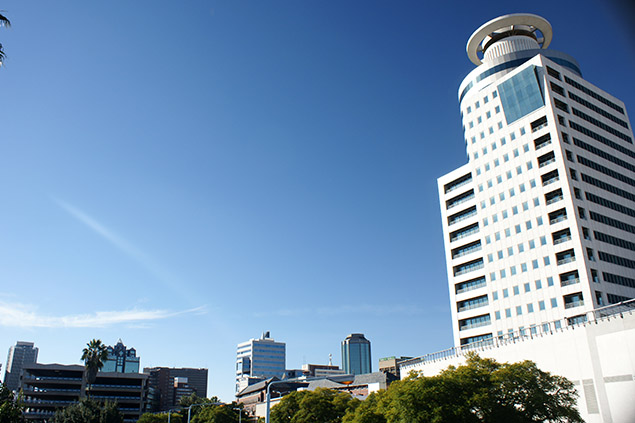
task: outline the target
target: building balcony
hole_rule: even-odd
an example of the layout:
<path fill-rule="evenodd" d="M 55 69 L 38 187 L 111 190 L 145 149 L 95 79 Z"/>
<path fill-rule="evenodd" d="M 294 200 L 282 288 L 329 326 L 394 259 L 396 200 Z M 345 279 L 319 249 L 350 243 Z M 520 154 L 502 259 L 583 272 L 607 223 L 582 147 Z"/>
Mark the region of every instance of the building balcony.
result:
<path fill-rule="evenodd" d="M 552 184 L 560 180 L 558 176 L 544 181 L 542 185 L 545 186 Z"/>
<path fill-rule="evenodd" d="M 578 301 L 573 301 L 566 303 L 565 304 L 565 309 L 568 309 L 576 307 L 583 306 L 584 305 L 584 301 L 582 300 Z"/>
<path fill-rule="evenodd" d="M 561 195 L 546 200 L 546 205 L 549 205 L 557 202 L 563 200 L 564 197 Z"/>
<path fill-rule="evenodd" d="M 572 237 L 570 236 L 564 236 L 556 239 L 554 239 L 553 244 L 556 245 L 572 240 Z"/>
<path fill-rule="evenodd" d="M 581 281 L 580 280 L 579 278 L 569 278 L 561 281 L 561 286 L 563 287 L 572 285 L 577 284 Z"/>
<path fill-rule="evenodd" d="M 565 257 L 557 260 L 557 265 L 563 265 L 567 263 L 573 262 L 576 260 L 574 255 L 569 257 Z"/>
<path fill-rule="evenodd" d="M 560 215 L 554 218 L 549 221 L 551 225 L 558 223 L 562 221 L 567 220 L 567 216 L 565 215 Z"/>
<path fill-rule="evenodd" d="M 544 161 L 539 164 L 539 168 L 541 168 L 553 163 L 555 163 L 555 158 L 551 158 L 551 159 Z"/>

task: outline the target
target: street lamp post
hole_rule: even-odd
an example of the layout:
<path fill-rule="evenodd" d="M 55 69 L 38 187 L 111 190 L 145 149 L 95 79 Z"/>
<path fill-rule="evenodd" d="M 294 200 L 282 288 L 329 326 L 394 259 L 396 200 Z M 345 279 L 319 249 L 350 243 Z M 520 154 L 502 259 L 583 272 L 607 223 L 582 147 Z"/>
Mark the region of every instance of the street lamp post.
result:
<path fill-rule="evenodd" d="M 168 423 L 170 423 L 171 413 L 173 411 L 177 411 L 181 409 L 175 408 L 172 409 L 169 409 L 168 412 Z"/>
<path fill-rule="evenodd" d="M 188 416 L 187 423 L 190 423 L 191 413 L 191 411 L 192 407 L 196 406 L 200 406 L 219 405 L 224 405 L 224 403 L 222 402 L 215 402 L 211 403 L 205 403 L 193 404 L 188 407 Z"/>
<path fill-rule="evenodd" d="M 267 385 L 266 404 L 266 416 L 265 423 L 270 423 L 270 390 L 271 386 L 278 384 L 289 383 L 289 381 L 285 380 L 279 380 L 277 381 L 272 381 Z M 305 382 L 295 382 L 297 386 L 297 387 L 308 386 L 309 384 Z"/>
<path fill-rule="evenodd" d="M 239 411 L 239 423 L 242 423 L 242 409 L 240 408 L 233 408 L 233 410 L 235 410 Z"/>

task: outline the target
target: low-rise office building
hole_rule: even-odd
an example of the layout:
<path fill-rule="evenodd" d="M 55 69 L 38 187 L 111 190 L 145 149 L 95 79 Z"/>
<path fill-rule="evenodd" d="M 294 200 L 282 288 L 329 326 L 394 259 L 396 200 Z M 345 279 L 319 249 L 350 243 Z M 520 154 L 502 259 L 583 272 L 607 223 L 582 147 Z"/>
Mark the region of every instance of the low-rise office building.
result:
<path fill-rule="evenodd" d="M 24 366 L 20 381 L 20 388 L 24 392 L 25 417 L 30 421 L 48 421 L 58 409 L 77 403 L 80 399 L 87 394 L 94 400 L 102 402 L 116 402 L 126 422 L 136 422 L 144 411 L 147 388 L 147 375 L 136 373 L 99 372 L 94 383 L 88 385 L 85 377 L 84 366 L 80 365 L 40 364 L 32 364 Z"/>

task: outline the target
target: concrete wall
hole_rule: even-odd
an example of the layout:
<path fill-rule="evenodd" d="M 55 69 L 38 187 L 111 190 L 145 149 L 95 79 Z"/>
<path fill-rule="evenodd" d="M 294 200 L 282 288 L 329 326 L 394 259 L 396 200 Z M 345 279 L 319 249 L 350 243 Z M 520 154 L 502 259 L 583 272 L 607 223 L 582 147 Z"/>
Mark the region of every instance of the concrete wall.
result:
<path fill-rule="evenodd" d="M 494 359 L 500 362 L 516 362 L 526 360 L 533 360 L 541 370 L 566 377 L 574 383 L 579 393 L 578 406 L 584 420 L 588 423 L 635 423 L 635 316 L 632 311 L 607 317 L 580 325 L 567 327 L 549 334 L 543 334 L 532 337 L 519 338 L 501 345 L 482 348 L 474 350 L 481 356 Z M 434 375 L 451 365 L 457 366 L 466 362 L 463 352 L 445 357 L 417 363 L 406 363 L 401 366 L 401 378 L 405 377 L 412 371 L 421 371 L 428 376 Z"/>

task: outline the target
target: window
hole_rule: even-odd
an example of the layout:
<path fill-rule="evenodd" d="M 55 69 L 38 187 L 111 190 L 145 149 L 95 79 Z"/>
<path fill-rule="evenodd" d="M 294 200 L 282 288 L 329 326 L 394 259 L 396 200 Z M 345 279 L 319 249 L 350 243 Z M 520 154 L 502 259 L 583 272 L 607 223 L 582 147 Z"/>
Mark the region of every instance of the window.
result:
<path fill-rule="evenodd" d="M 547 244 L 546 237 L 547 236 L 541 236 L 540 239 L 540 243 L 541 245 L 545 245 Z"/>
<path fill-rule="evenodd" d="M 496 280 L 496 276 L 495 272 L 491 272 L 490 275 L 490 279 L 491 281 L 495 281 Z M 494 292 L 496 297 L 495 299 L 497 299 L 498 296 L 496 291 Z"/>
<path fill-rule="evenodd" d="M 578 207 L 578 213 L 580 218 L 586 220 L 586 213 L 584 208 L 580 207 Z"/>
<path fill-rule="evenodd" d="M 535 199 L 534 197 L 533 203 L 535 207 L 539 206 L 540 202 L 539 198 L 537 196 Z"/>
<path fill-rule="evenodd" d="M 528 204 L 527 202 L 524 202 L 522 203 L 523 211 L 527 211 L 529 209 Z"/>
<path fill-rule="evenodd" d="M 510 133 L 510 140 L 512 140 L 512 141 L 516 139 L 516 135 L 514 133 Z"/>
<path fill-rule="evenodd" d="M 522 174 L 522 168 L 523 167 L 519 166 L 516 169 L 516 171 L 517 175 L 518 175 Z"/>
<path fill-rule="evenodd" d="M 496 320 L 500 320 L 501 318 L 501 316 L 500 311 L 495 311 L 495 318 Z"/>
<path fill-rule="evenodd" d="M 533 167 L 533 165 L 531 161 L 528 161 L 526 164 L 527 170 L 531 170 Z"/>
<path fill-rule="evenodd" d="M 534 240 L 530 240 L 529 243 L 529 245 L 530 249 L 534 249 L 535 247 L 535 242 Z"/>
<path fill-rule="evenodd" d="M 505 269 L 501 269 L 500 272 L 500 276 L 501 278 L 505 278 L 506 276 L 506 271 Z"/>
<path fill-rule="evenodd" d="M 515 232 L 516 234 L 521 233 L 521 225 L 517 224 L 516 226 L 515 224 Z"/>
<path fill-rule="evenodd" d="M 472 136 L 474 137 L 471 137 L 471 141 L 473 145 L 474 144 L 476 143 L 476 137 Z"/>
<path fill-rule="evenodd" d="M 509 296 L 508 289 L 506 288 L 504 289 L 503 290 L 503 297 L 506 298 Z"/>
<path fill-rule="evenodd" d="M 526 143 L 523 147 L 523 151 L 526 152 L 530 151 L 529 150 L 529 145 L 527 144 Z"/>
<path fill-rule="evenodd" d="M 537 217 L 537 225 L 539 226 L 543 225 L 543 218 L 541 217 Z"/>
<path fill-rule="evenodd" d="M 513 256 L 514 252 L 513 251 L 513 247 L 508 247 L 508 255 L 509 257 Z"/>
<path fill-rule="evenodd" d="M 494 300 L 498 300 L 498 291 L 494 291 L 492 294 L 493 301 Z"/>
<path fill-rule="evenodd" d="M 537 290 L 541 289 L 542 287 L 541 280 L 536 280 L 535 282 L 535 286 Z"/>
<path fill-rule="evenodd" d="M 520 291 L 519 292 L 519 288 L 518 286 L 514 286 L 513 289 L 514 296 L 515 295 L 519 295 Z"/>
<path fill-rule="evenodd" d="M 538 260 L 534 259 L 533 261 L 532 259 L 532 268 L 534 269 L 538 269 L 539 267 Z"/>
<path fill-rule="evenodd" d="M 496 177 L 497 181 L 498 184 L 502 183 L 502 177 L 503 176 L 499 175 Z"/>
<path fill-rule="evenodd" d="M 512 211 L 513 215 L 517 215 L 518 214 L 518 210 L 517 206 L 513 206 L 512 209 Z"/>
<path fill-rule="evenodd" d="M 539 310 L 545 310 L 545 302 L 541 300 L 538 304 L 539 304 Z"/>
<path fill-rule="evenodd" d="M 574 162 L 573 155 L 571 151 L 567 150 L 565 150 L 567 160 L 571 162 Z"/>
<path fill-rule="evenodd" d="M 495 159 L 494 162 L 495 167 L 498 167 L 499 165 L 499 160 L 497 159 Z"/>
<path fill-rule="evenodd" d="M 485 96 L 484 98 L 484 102 L 486 105 L 489 101 L 488 96 Z"/>
<path fill-rule="evenodd" d="M 481 192 L 483 191 L 483 186 L 484 185 L 480 184 L 478 186 L 478 191 Z"/>
<path fill-rule="evenodd" d="M 525 293 L 530 292 L 531 288 L 530 290 L 530 285 L 529 283 L 525 283 L 524 286 L 524 291 Z"/>
<path fill-rule="evenodd" d="M 488 262 L 493 262 L 494 258 L 493 260 L 493 254 L 489 253 L 487 256 L 488 260 Z"/>
<path fill-rule="evenodd" d="M 485 138 L 485 134 L 482 130 L 479 135 L 480 137 L 480 139 L 484 139 Z"/>
<path fill-rule="evenodd" d="M 521 192 L 525 192 L 525 184 L 523 183 L 522 182 L 519 186 L 520 193 Z M 511 172 L 508 173 L 511 175 Z"/>
<path fill-rule="evenodd" d="M 487 112 L 486 113 L 486 117 L 487 119 L 491 118 L 491 112 L 489 111 Z"/>
<path fill-rule="evenodd" d="M 506 174 L 506 176 L 507 180 L 508 180 L 512 178 L 512 173 L 511 171 L 507 171 Z"/>
<path fill-rule="evenodd" d="M 498 241 L 501 239 L 500 234 L 500 232 L 496 232 L 495 235 L 495 240 Z"/>
<path fill-rule="evenodd" d="M 494 223 L 498 221 L 498 217 L 497 214 L 493 214 L 495 215 L 492 215 L 492 220 Z"/>
<path fill-rule="evenodd" d="M 531 221 L 526 221 L 526 229 L 529 230 L 532 228 L 532 224 Z"/>
<path fill-rule="evenodd" d="M 517 249 L 518 247 L 518 252 L 520 253 L 524 252 L 524 246 L 521 242 L 519 245 L 518 243 Z"/>
<path fill-rule="evenodd" d="M 514 157 L 518 157 L 519 156 L 519 152 L 518 149 L 514 149 L 513 151 L 513 155 Z"/>
<path fill-rule="evenodd" d="M 544 265 L 546 266 L 550 265 L 550 258 L 548 256 L 544 256 L 546 257 L 543 257 Z"/>
<path fill-rule="evenodd" d="M 520 133 L 521 137 L 523 135 L 525 135 L 526 131 L 524 127 L 521 127 L 520 129 Z"/>
<path fill-rule="evenodd" d="M 505 308 L 505 314 L 507 318 L 510 318 L 511 316 L 511 309 L 507 308 L 506 310 Z"/>
<path fill-rule="evenodd" d="M 508 214 L 507 210 L 503 210 L 502 213 L 502 215 L 503 219 L 507 219 L 508 218 Z"/>
<path fill-rule="evenodd" d="M 521 271 L 523 272 L 527 272 L 527 264 L 525 263 L 521 263 Z"/>
<path fill-rule="evenodd" d="M 533 313 L 534 311 L 533 304 L 529 303 L 531 304 L 527 304 L 527 312 L 529 313 Z"/>
<path fill-rule="evenodd" d="M 491 179 L 487 181 L 487 185 L 489 189 L 490 188 L 493 186 L 492 181 Z"/>
<path fill-rule="evenodd" d="M 516 275 L 517 271 L 516 270 L 516 266 L 511 266 L 510 269 L 510 275 Z"/>
<path fill-rule="evenodd" d="M 500 106 L 496 106 L 495 108 L 495 112 L 496 114 L 500 113 Z"/>
<path fill-rule="evenodd" d="M 536 186 L 535 180 L 533 178 L 532 180 L 531 178 L 530 183 L 531 188 L 535 188 Z M 478 172 L 478 168 L 477 170 L 477 174 L 479 174 Z"/>
<path fill-rule="evenodd" d="M 505 231 L 505 236 L 507 237 L 511 236 L 511 232 L 509 228 L 506 228 Z"/>
<path fill-rule="evenodd" d="M 470 106 L 467 107 L 467 112 L 468 114 L 471 113 L 472 110 Z"/>
<path fill-rule="evenodd" d="M 505 136 L 504 138 L 503 136 L 500 140 L 500 145 L 502 146 L 506 144 Z"/>
<path fill-rule="evenodd" d="M 514 188 L 510 188 L 509 191 L 509 193 L 510 197 L 516 196 L 515 195 L 515 190 Z"/>
<path fill-rule="evenodd" d="M 553 286 L 554 282 L 553 284 L 553 279 L 552 277 L 548 277 L 547 280 L 548 285 L 549 287 Z"/>
<path fill-rule="evenodd" d="M 551 306 L 552 308 L 556 308 L 557 306 L 557 299 L 555 298 L 551 298 Z"/>
<path fill-rule="evenodd" d="M 522 315 L 522 307 L 520 306 L 516 306 L 516 315 Z"/>
<path fill-rule="evenodd" d="M 480 108 L 480 104 L 478 100 L 475 104 L 475 108 L 477 109 Z"/>

